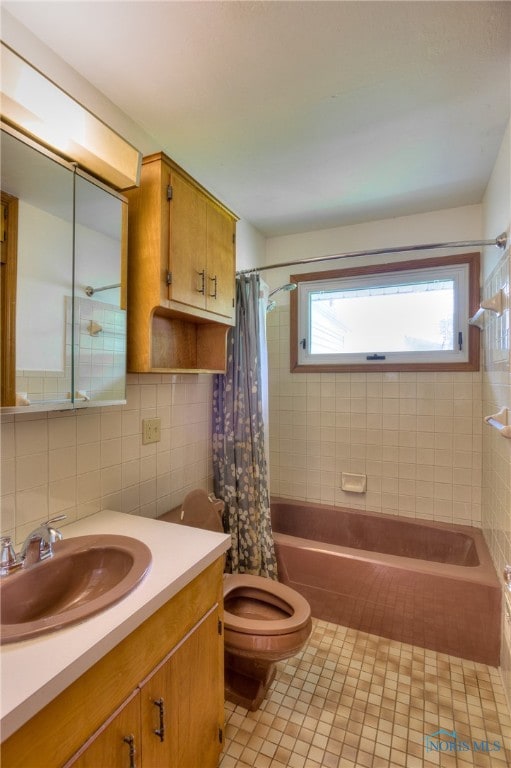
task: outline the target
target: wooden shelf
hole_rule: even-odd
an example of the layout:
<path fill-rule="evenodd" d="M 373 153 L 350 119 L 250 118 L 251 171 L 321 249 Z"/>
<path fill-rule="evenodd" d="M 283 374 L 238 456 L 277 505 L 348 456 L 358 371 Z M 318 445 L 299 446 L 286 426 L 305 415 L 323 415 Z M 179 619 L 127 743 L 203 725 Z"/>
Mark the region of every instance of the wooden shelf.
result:
<path fill-rule="evenodd" d="M 229 327 L 215 323 L 201 323 L 170 316 L 163 315 L 156 312 L 152 316 L 151 331 L 151 370 L 185 372 L 209 371 L 224 372 L 226 365 L 226 346 Z"/>

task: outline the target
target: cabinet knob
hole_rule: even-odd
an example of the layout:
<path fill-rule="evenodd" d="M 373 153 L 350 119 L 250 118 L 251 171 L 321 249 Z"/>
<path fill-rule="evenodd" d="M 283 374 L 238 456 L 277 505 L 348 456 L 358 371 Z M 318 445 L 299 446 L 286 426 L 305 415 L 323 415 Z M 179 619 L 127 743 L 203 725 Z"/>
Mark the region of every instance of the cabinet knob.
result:
<path fill-rule="evenodd" d="M 217 298 L 217 274 L 213 277 L 209 276 L 209 280 L 213 283 L 213 292 L 208 294 L 210 298 Z"/>

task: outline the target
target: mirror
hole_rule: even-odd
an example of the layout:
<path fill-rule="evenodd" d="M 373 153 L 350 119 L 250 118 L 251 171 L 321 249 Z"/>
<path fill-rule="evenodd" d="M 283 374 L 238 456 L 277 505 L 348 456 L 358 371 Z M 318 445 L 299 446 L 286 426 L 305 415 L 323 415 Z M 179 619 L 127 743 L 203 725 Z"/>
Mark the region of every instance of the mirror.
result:
<path fill-rule="evenodd" d="M 122 197 L 94 179 L 9 128 L 1 131 L 1 182 L 3 217 L 1 273 L 1 310 L 2 406 L 13 412 L 62 409 L 125 402 L 126 341 L 126 314 L 121 287 L 121 273 L 125 259 L 126 202 Z M 89 295 L 84 290 L 91 285 L 94 291 Z"/>
<path fill-rule="evenodd" d="M 74 375 L 75 404 L 81 400 L 95 405 L 99 403 L 113 403 L 125 400 L 126 354 L 126 306 L 121 285 L 126 283 L 121 278 L 121 269 L 126 260 L 123 254 L 123 237 L 126 206 L 117 195 L 109 193 L 89 179 L 76 175 L 75 182 L 75 246 L 74 355 L 75 362 Z"/>

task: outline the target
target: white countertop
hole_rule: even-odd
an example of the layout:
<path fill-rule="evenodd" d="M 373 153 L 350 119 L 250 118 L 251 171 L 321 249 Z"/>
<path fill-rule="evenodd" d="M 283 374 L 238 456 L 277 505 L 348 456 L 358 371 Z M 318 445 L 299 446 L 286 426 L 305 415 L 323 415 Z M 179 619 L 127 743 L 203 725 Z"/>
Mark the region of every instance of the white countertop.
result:
<path fill-rule="evenodd" d="M 206 531 L 152 519 L 106 510 L 63 527 L 64 538 L 100 533 L 127 535 L 139 539 L 151 549 L 152 563 L 149 571 L 139 585 L 118 603 L 80 623 L 28 640 L 0 646 L 1 691 L 0 696 L 0 724 L 2 741 L 8 737 L 121 641 L 228 549 L 231 540 L 228 535 Z"/>

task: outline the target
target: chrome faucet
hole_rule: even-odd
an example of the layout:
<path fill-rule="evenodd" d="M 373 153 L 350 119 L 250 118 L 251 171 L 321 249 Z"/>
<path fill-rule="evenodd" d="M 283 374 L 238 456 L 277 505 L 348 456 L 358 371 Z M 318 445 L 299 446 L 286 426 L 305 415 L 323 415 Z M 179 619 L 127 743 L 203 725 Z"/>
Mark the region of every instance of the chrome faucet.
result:
<path fill-rule="evenodd" d="M 37 529 L 31 532 L 26 539 L 22 547 L 20 554 L 25 567 L 53 556 L 53 543 L 62 539 L 63 535 L 59 530 L 53 527 L 53 524 L 66 518 L 66 515 L 60 515 L 40 524 Z"/>
<path fill-rule="evenodd" d="M 1 550 L 0 555 L 0 575 L 7 575 L 21 566 L 27 567 L 53 556 L 53 543 L 62 539 L 63 535 L 58 529 L 54 528 L 53 524 L 66 518 L 66 515 L 60 515 L 40 524 L 37 528 L 28 535 L 19 554 L 15 553 L 10 537 L 2 537 L 0 541 Z"/>

